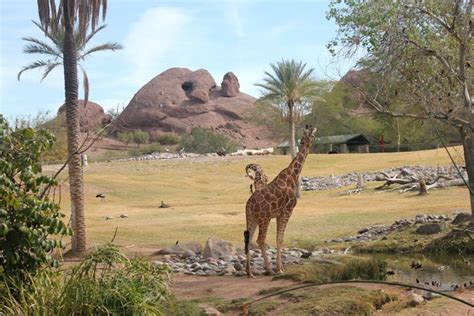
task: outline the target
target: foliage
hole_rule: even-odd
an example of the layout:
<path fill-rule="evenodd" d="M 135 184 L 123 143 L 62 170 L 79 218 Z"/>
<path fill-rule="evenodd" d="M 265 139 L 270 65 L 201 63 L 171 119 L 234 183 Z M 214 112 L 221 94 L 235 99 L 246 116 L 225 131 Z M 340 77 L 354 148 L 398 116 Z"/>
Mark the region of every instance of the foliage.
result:
<path fill-rule="evenodd" d="M 46 188 L 57 184 L 56 180 L 41 173 L 40 156 L 50 149 L 54 141 L 54 136 L 45 130 L 36 130 L 32 128 L 20 128 L 12 131 L 5 119 L 0 115 L 0 230 L 0 248 L 2 256 L 1 265 L 8 276 L 21 278 L 25 273 L 35 274 L 38 269 L 47 263 L 57 266 L 58 262 L 51 257 L 51 252 L 57 248 L 63 248 L 65 244 L 60 240 L 51 238 L 52 235 L 61 236 L 70 235 L 71 231 L 60 219 L 65 216 L 60 212 L 60 206 L 49 198 L 48 194 L 44 194 Z"/>
<path fill-rule="evenodd" d="M 214 153 L 218 151 L 223 150 L 228 153 L 232 152 L 236 150 L 237 146 L 234 142 L 223 135 L 215 133 L 209 129 L 197 128 L 193 128 L 190 134 L 183 136 L 180 144 L 186 152 L 190 152 L 203 154 L 208 153 Z"/>
<path fill-rule="evenodd" d="M 30 284 L 17 284 L 15 288 L 8 287 L 0 288 L 0 297 L 4 303 L 0 308 L 0 313 L 20 315 L 157 315 L 163 315 L 168 305 L 170 296 L 168 285 L 170 272 L 166 265 L 157 266 L 149 261 L 142 259 L 127 259 L 116 246 L 108 244 L 98 248 L 91 253 L 77 266 L 65 272 L 53 271 L 46 270 L 36 276 L 30 276 Z"/>
<path fill-rule="evenodd" d="M 179 143 L 180 141 L 180 136 L 175 133 L 167 133 L 160 135 L 158 138 L 158 142 L 162 145 L 175 145 Z"/>
<path fill-rule="evenodd" d="M 23 40 L 28 43 L 24 48 L 23 52 L 26 54 L 37 54 L 45 56 L 50 59 L 44 60 L 37 60 L 23 67 L 17 76 L 19 81 L 23 72 L 34 69 L 44 69 L 44 71 L 40 81 L 42 81 L 58 66 L 62 65 L 65 32 L 63 26 L 60 26 L 60 31 L 56 32 L 50 32 L 43 26 L 37 22 L 33 21 L 33 22 L 45 35 L 52 43 L 52 45 L 33 37 L 24 37 Z M 78 62 L 79 61 L 84 61 L 91 54 L 95 52 L 111 50 L 112 51 L 119 50 L 123 48 L 120 44 L 114 42 L 110 42 L 98 45 L 91 48 L 86 47 L 90 40 L 100 31 L 104 29 L 107 25 L 103 25 L 89 33 L 85 37 L 81 36 L 80 30 L 77 27 L 74 31 L 74 36 Z M 89 86 L 87 74 L 84 69 L 80 67 L 83 73 L 84 79 L 84 85 L 85 93 L 88 94 L 88 88 Z"/>
<path fill-rule="evenodd" d="M 473 1 L 469 0 L 446 1 L 442 0 L 414 1 L 402 0 L 395 2 L 389 0 L 351 1 L 332 0 L 327 18 L 334 19 L 339 28 L 337 37 L 328 45 L 334 54 L 337 46 L 350 54 L 362 46 L 367 52 L 364 58 L 359 62 L 359 66 L 367 70 L 370 80 L 359 87 L 359 91 L 373 108 L 381 113 L 396 117 L 406 117 L 425 120 L 431 123 L 435 120 L 441 121 L 454 127 L 458 130 L 463 141 L 465 159 L 470 187 L 474 187 L 474 127 L 472 123 L 474 116 L 471 88 L 474 82 L 472 43 L 474 25 L 472 21 Z M 474 202 L 470 208 L 474 215 Z M 471 202 L 474 194 L 471 189 Z"/>
<path fill-rule="evenodd" d="M 162 146 L 158 143 L 154 143 L 144 147 L 140 147 L 134 148 L 129 151 L 130 156 L 135 156 L 146 155 L 162 151 Z"/>
<path fill-rule="evenodd" d="M 339 258 L 324 260 L 313 262 L 297 267 L 290 267 L 280 278 L 292 279 L 303 282 L 313 282 L 318 283 L 334 281 L 353 280 L 357 279 L 366 280 L 385 280 L 386 274 L 387 262 L 379 258 L 340 257 L 342 258 Z"/>
<path fill-rule="evenodd" d="M 297 62 L 294 60 L 283 60 L 270 65 L 274 73 L 264 72 L 265 76 L 262 83 L 255 84 L 262 89 L 262 99 L 268 101 L 280 110 L 283 116 L 288 123 L 289 129 L 289 139 L 291 156 L 294 157 L 296 154 L 295 135 L 295 125 L 309 109 L 311 102 L 311 97 L 317 95 L 317 86 L 312 78 L 314 68 L 305 69 L 306 64 L 301 61 Z"/>
<path fill-rule="evenodd" d="M 127 144 L 132 143 L 132 142 L 138 144 L 144 144 L 148 142 L 149 140 L 149 134 L 144 131 L 138 130 L 136 131 L 130 132 L 126 132 L 118 133 L 117 138 L 121 141 Z"/>

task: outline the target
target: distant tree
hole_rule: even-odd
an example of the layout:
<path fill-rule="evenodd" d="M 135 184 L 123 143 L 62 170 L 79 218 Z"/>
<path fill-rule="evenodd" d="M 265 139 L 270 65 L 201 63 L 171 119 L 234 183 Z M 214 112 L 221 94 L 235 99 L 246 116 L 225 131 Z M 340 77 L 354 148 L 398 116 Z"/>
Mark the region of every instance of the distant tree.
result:
<path fill-rule="evenodd" d="M 86 252 L 86 237 L 84 203 L 84 191 L 83 174 L 80 151 L 80 131 L 78 105 L 78 78 L 77 74 L 78 50 L 76 46 L 76 36 L 81 37 L 82 42 L 86 43 L 87 29 L 91 28 L 93 33 L 96 29 L 99 18 L 99 14 L 102 10 L 102 19 L 105 19 L 107 4 L 107 0 L 60 0 L 58 5 L 54 0 L 37 0 L 40 25 L 44 28 L 46 36 L 50 36 L 57 39 L 60 33 L 64 33 L 62 48 L 63 60 L 66 115 L 69 182 L 70 186 L 71 212 L 72 225 L 74 232 L 72 240 L 72 251 L 75 255 L 84 256 Z M 76 34 L 74 31 L 76 24 L 77 28 Z"/>
<path fill-rule="evenodd" d="M 368 70 L 374 80 L 360 89 L 370 105 L 379 112 L 390 116 L 425 120 L 432 124 L 436 121 L 457 128 L 463 143 L 464 155 L 469 181 L 469 190 L 473 217 L 470 226 L 474 228 L 474 107 L 471 92 L 474 83 L 473 62 L 472 57 L 474 25 L 472 17 L 473 0 L 431 0 L 421 1 L 401 0 L 396 2 L 388 0 L 350 1 L 332 0 L 329 9 L 328 18 L 334 19 L 339 27 L 338 36 L 329 44 L 329 48 L 334 54 L 342 46 L 342 53 L 353 54 L 361 46 L 366 53 L 359 65 Z"/>
<path fill-rule="evenodd" d="M 314 68 L 305 69 L 306 64 L 301 61 L 289 60 L 283 60 L 270 65 L 274 73 L 265 72 L 265 77 L 262 83 L 255 84 L 262 89 L 262 99 L 270 102 L 275 106 L 279 108 L 283 116 L 288 123 L 290 139 L 289 140 L 291 157 L 294 158 L 296 156 L 295 133 L 295 124 L 300 121 L 305 111 L 308 111 L 311 105 L 311 97 L 316 95 L 318 86 L 312 77 Z"/>

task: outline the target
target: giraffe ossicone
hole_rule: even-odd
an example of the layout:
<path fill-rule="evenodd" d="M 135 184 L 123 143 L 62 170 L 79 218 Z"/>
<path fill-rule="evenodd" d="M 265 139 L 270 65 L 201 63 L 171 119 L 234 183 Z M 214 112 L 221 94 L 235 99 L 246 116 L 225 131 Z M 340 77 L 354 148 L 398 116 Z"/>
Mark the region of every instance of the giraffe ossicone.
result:
<path fill-rule="evenodd" d="M 297 154 L 287 168 L 283 169 L 273 181 L 259 189 L 254 191 L 248 200 L 246 206 L 246 229 L 244 233 L 244 237 L 246 257 L 246 272 L 248 278 L 253 277 L 250 267 L 250 262 L 249 245 L 252 240 L 253 235 L 258 226 L 258 233 L 257 242 L 264 260 L 265 270 L 266 274 L 272 274 L 270 263 L 267 256 L 265 240 L 269 224 L 272 218 L 276 218 L 277 224 L 277 246 L 276 273 L 282 273 L 281 250 L 283 245 L 284 233 L 289 219 L 297 202 L 296 191 L 298 180 L 306 158 L 309 153 L 315 138 L 316 128 L 306 125 L 301 140 L 300 148 Z"/>

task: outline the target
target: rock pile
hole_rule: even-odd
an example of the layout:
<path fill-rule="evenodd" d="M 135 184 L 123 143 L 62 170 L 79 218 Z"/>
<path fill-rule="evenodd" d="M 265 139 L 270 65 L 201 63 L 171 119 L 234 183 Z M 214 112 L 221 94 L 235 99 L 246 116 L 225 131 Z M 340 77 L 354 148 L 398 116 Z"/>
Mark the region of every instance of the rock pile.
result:
<path fill-rule="evenodd" d="M 380 171 L 362 173 L 362 174 L 364 182 L 377 181 L 379 175 L 384 172 L 390 175 L 394 175 L 399 174 L 401 170 L 405 170 L 411 173 L 419 176 L 419 178 L 426 178 L 435 176 L 437 174 L 443 175 L 455 179 L 459 179 L 460 177 L 455 167 L 453 166 L 436 167 L 428 166 L 406 166 L 402 167 L 392 168 Z M 303 190 L 307 191 L 316 190 L 327 190 L 352 185 L 356 185 L 359 177 L 361 173 L 354 173 L 356 172 L 343 175 L 333 175 L 317 177 L 302 177 L 301 180 Z"/>
<path fill-rule="evenodd" d="M 207 276 L 226 275 L 245 276 L 246 255 L 240 250 L 235 253 L 237 254 L 219 256 L 218 258 L 210 257 L 206 257 L 200 253 L 189 256 L 187 251 L 181 254 L 170 254 L 164 255 L 162 260 L 153 262 L 157 265 L 168 264 L 174 273 L 183 273 L 188 275 Z M 305 250 L 295 248 L 291 249 L 285 248 L 282 252 L 282 261 L 284 265 L 293 264 L 302 264 L 301 257 Z M 262 275 L 264 272 L 264 261 L 259 249 L 254 250 L 250 250 L 251 262 L 252 271 L 254 275 Z M 267 252 L 269 259 L 274 267 L 276 258 L 276 249 L 272 247 L 268 247 Z M 324 252 L 320 251 L 314 253 L 315 256 Z"/>
<path fill-rule="evenodd" d="M 423 215 L 417 215 L 414 220 L 412 219 L 401 219 L 396 221 L 390 225 L 376 225 L 363 228 L 359 230 L 356 236 L 349 236 L 341 238 L 326 240 L 326 243 L 358 242 L 363 242 L 377 239 L 386 235 L 390 233 L 394 232 L 415 224 L 443 224 L 452 219 L 448 216 L 444 215 Z"/>

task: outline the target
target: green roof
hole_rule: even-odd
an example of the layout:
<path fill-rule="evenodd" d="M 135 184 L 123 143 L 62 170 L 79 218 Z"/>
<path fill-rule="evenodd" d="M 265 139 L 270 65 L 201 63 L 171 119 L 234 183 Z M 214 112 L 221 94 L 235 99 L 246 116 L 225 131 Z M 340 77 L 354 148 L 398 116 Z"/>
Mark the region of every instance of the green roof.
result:
<path fill-rule="evenodd" d="M 353 142 L 361 144 L 369 144 L 370 142 L 369 141 L 363 134 L 359 133 L 360 134 L 351 134 L 337 135 L 331 136 L 317 137 L 315 140 L 315 144 L 335 144 L 333 145 L 343 144 L 351 142 Z M 276 146 L 278 148 L 282 148 L 289 147 L 289 142 L 285 141 Z M 298 139 L 296 144 L 299 145 L 300 141 L 299 139 Z"/>

